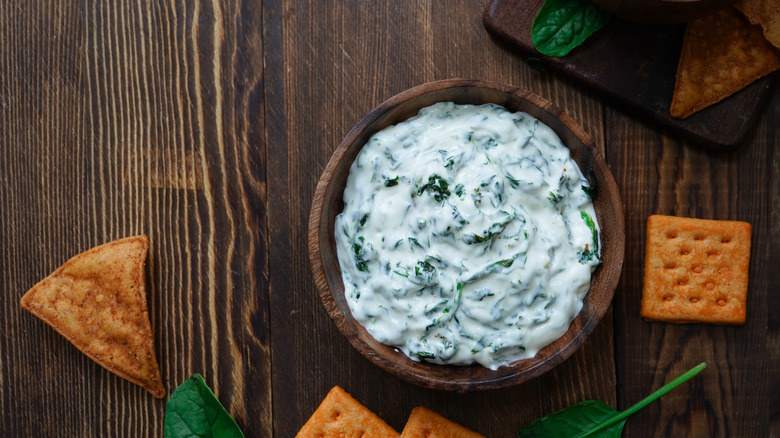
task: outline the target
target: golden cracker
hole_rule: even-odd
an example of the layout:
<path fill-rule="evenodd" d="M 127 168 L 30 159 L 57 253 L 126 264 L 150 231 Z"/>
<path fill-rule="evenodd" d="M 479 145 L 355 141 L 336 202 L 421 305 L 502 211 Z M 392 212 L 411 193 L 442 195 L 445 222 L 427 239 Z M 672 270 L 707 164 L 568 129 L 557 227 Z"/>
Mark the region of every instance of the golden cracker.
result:
<path fill-rule="evenodd" d="M 774 0 L 740 0 L 734 4 L 734 7 L 744 14 L 752 24 L 760 26 L 766 39 L 774 46 L 780 49 L 780 1 Z"/>
<path fill-rule="evenodd" d="M 468 429 L 463 426 L 448 419 L 424 407 L 416 407 L 412 412 L 401 434 L 401 438 L 485 438 L 484 436 Z"/>
<path fill-rule="evenodd" d="M 694 322 L 720 324 L 741 324 L 745 322 L 751 240 L 751 225 L 745 222 L 696 219 L 657 215 L 651 215 L 647 222 L 647 242 L 644 272 L 644 284 L 640 315 L 647 320 L 681 323 Z"/>
<path fill-rule="evenodd" d="M 143 387 L 159 399 L 166 395 L 155 354 L 153 338 L 146 304 L 144 265 L 148 247 L 148 236 L 136 236 L 113 241 L 86 251 L 75 256 L 29 290 L 21 299 L 21 306 L 48 324 L 94 361 L 115 374 Z"/>
<path fill-rule="evenodd" d="M 764 76 L 780 68 L 780 53 L 764 37 L 760 28 L 753 26 L 733 8 L 729 7 L 704 17 L 693 20 L 687 24 L 678 67 L 670 112 L 673 117 L 683 119 L 702 109 L 722 100 Z"/>
<path fill-rule="evenodd" d="M 317 409 L 296 435 L 296 438 L 324 438 L 335 437 L 344 438 L 375 437 L 379 438 L 386 437 L 399 437 L 399 434 L 375 414 L 352 397 L 339 386 L 335 386 L 330 391 Z"/>

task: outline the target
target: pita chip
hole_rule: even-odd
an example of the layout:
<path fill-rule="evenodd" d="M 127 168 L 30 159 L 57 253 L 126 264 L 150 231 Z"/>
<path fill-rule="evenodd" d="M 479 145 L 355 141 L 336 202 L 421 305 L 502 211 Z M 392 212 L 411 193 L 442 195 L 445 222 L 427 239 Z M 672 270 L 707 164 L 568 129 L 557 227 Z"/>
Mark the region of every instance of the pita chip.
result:
<path fill-rule="evenodd" d="M 674 92 L 670 112 L 673 117 L 683 119 L 702 109 L 722 100 L 757 80 L 780 68 L 780 52 L 765 39 L 760 28 L 751 25 L 733 8 L 729 7 L 707 16 L 693 20 L 687 25 L 677 72 Z"/>
<path fill-rule="evenodd" d="M 765 37 L 776 48 L 780 49 L 780 1 L 776 0 L 740 0 L 733 5 L 747 17 L 752 24 L 761 26 Z"/>
<path fill-rule="evenodd" d="M 143 235 L 121 239 L 93 248 L 75 256 L 29 290 L 21 299 L 21 306 L 48 324 L 89 357 L 105 368 L 117 375 L 143 387 L 158 399 L 166 395 L 156 357 L 146 301 L 144 267 L 148 246 L 148 237 Z"/>

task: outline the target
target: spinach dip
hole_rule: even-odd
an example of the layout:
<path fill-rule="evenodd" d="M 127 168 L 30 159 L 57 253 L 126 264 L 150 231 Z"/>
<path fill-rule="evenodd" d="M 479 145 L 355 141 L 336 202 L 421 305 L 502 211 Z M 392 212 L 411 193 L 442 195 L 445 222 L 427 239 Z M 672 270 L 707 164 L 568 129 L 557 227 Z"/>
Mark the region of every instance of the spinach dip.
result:
<path fill-rule="evenodd" d="M 581 309 L 594 268 L 600 263 L 599 232 L 588 183 L 553 130 L 526 113 L 511 113 L 499 105 L 457 105 L 447 101 L 424 108 L 416 116 L 373 135 L 352 163 L 343 197 L 344 210 L 335 220 L 335 236 L 347 301 L 353 316 L 377 341 L 398 348 L 413 360 L 442 364 L 466 365 L 476 363 L 492 369 L 531 356 L 563 335 Z"/>

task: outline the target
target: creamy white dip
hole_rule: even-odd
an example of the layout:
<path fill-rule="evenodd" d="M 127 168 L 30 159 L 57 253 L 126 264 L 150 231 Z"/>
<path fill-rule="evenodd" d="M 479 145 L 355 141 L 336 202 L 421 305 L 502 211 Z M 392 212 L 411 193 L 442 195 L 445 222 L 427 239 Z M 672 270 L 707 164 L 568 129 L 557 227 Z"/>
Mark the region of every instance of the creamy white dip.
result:
<path fill-rule="evenodd" d="M 590 285 L 591 272 L 600 263 L 599 234 L 588 183 L 553 130 L 526 113 L 511 113 L 497 105 L 472 106 L 441 103 L 422 109 L 417 116 L 373 134 L 353 162 L 343 196 L 344 210 L 335 220 L 335 234 L 346 297 L 353 315 L 378 342 L 397 347 L 413 360 L 444 364 L 468 365 L 475 362 L 492 369 L 531 356 L 563 335 L 580 310 Z"/>

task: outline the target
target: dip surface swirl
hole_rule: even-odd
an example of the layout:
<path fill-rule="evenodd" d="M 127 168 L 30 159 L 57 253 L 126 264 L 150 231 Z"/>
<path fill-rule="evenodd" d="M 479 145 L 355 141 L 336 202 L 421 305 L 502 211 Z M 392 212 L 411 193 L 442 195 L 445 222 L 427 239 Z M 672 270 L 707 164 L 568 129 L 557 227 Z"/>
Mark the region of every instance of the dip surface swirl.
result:
<path fill-rule="evenodd" d="M 526 113 L 511 113 L 499 105 L 456 105 L 448 101 L 424 108 L 416 116 L 374 134 L 359 153 L 351 167 L 343 197 L 345 208 L 335 221 L 335 235 L 346 298 L 354 317 L 377 341 L 398 348 L 413 360 L 442 364 L 468 365 L 475 362 L 492 369 L 531 356 L 563 335 L 580 310 L 589 288 L 592 271 L 600 263 L 599 230 L 587 182 L 554 131 Z"/>

